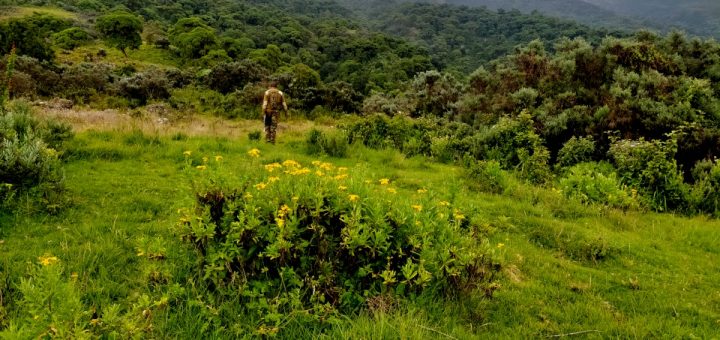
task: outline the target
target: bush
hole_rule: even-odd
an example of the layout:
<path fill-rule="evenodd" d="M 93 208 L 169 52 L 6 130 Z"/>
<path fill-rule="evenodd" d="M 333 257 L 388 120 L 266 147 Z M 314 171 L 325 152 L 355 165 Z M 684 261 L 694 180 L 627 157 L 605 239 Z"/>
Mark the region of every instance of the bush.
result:
<path fill-rule="evenodd" d="M 64 179 L 59 158 L 60 152 L 52 146 L 59 148 L 65 140 L 72 136 L 69 127 L 56 123 L 41 124 L 29 115 L 29 107 L 19 104 L 4 113 L 0 112 L 0 177 L 3 188 L 2 196 L 6 199 L 19 193 L 28 194 L 27 196 L 38 201 L 45 209 L 55 210 L 61 206 L 63 199 L 62 195 Z"/>
<path fill-rule="evenodd" d="M 118 94 L 129 99 L 138 106 L 145 105 L 150 100 L 163 100 L 170 97 L 170 81 L 162 70 L 152 68 L 143 72 L 137 73 L 130 77 L 124 78 L 117 83 Z"/>
<path fill-rule="evenodd" d="M 470 179 L 471 187 L 475 190 L 496 194 L 503 194 L 508 187 L 510 182 L 510 175 L 504 170 L 502 168 L 499 162 L 492 160 L 487 161 L 470 161 L 466 168 L 466 176 Z"/>
<path fill-rule="evenodd" d="M 346 135 L 341 132 L 326 133 L 316 129 L 312 129 L 308 134 L 306 140 L 306 152 L 312 155 L 325 154 L 334 157 L 346 157 L 349 146 Z"/>
<path fill-rule="evenodd" d="M 693 209 L 697 212 L 707 213 L 717 217 L 720 216 L 720 163 L 716 160 L 713 162 L 700 162 L 693 171 L 696 177 L 696 182 L 692 187 L 690 193 L 690 199 Z"/>
<path fill-rule="evenodd" d="M 569 167 L 579 163 L 588 162 L 592 161 L 595 150 L 595 142 L 591 136 L 578 138 L 574 136 L 569 140 L 568 140 L 558 152 L 557 161 L 557 166 L 564 167 Z"/>
<path fill-rule="evenodd" d="M 519 177 L 535 184 L 545 184 L 552 180 L 553 176 L 549 164 L 549 151 L 543 146 L 536 146 L 535 148 L 530 150 L 522 148 L 517 150 L 519 160 L 519 164 L 517 168 Z"/>
<path fill-rule="evenodd" d="M 224 94 L 230 93 L 238 89 L 241 89 L 248 84 L 261 80 L 268 72 L 258 64 L 250 60 L 243 60 L 238 62 L 220 63 L 214 66 L 206 77 L 205 81 L 209 87 Z"/>
<path fill-rule="evenodd" d="M 105 91 L 112 81 L 113 77 L 112 73 L 113 68 L 110 64 L 92 63 L 82 63 L 66 67 L 62 71 L 61 78 L 59 82 L 59 94 L 65 98 L 71 99 L 77 102 L 86 103 L 91 96 Z"/>
<path fill-rule="evenodd" d="M 322 322 L 333 318 L 337 312 L 355 311 L 369 299 L 384 294 L 408 295 L 437 294 L 443 298 L 482 287 L 492 275 L 488 256 L 482 249 L 483 240 L 465 228 L 467 219 L 457 208 L 453 209 L 445 202 L 437 203 L 429 192 L 421 198 L 387 200 L 387 186 L 380 184 L 368 185 L 343 168 L 338 168 L 328 163 L 314 162 L 312 167 L 304 167 L 290 159 L 280 164 L 254 165 L 245 171 L 237 171 L 239 164 L 233 165 L 233 172 L 245 175 L 237 185 L 223 185 L 223 165 L 210 162 L 188 170 L 193 172 L 196 206 L 180 219 L 179 226 L 183 239 L 192 245 L 199 260 L 201 280 L 212 288 L 213 294 L 233 298 L 232 305 L 243 306 L 261 329 L 280 327 L 289 320 L 297 322 Z M 259 152 L 251 149 L 250 156 L 259 156 Z"/>
<path fill-rule="evenodd" d="M 622 183 L 638 190 L 651 208 L 658 211 L 675 210 L 681 210 L 687 208 L 688 198 L 688 187 L 683 181 L 683 176 L 679 171 L 674 157 L 677 149 L 676 141 L 672 139 L 665 141 L 655 140 L 651 141 L 639 140 L 617 140 L 612 143 L 609 153 L 613 159 Z"/>
<path fill-rule="evenodd" d="M 249 140 L 254 141 L 258 141 L 260 140 L 262 136 L 262 132 L 260 130 L 256 130 L 248 133 L 248 136 Z"/>
<path fill-rule="evenodd" d="M 55 45 L 66 50 L 71 50 L 75 48 L 83 45 L 91 40 L 91 36 L 84 29 L 77 27 L 73 27 L 64 30 L 57 33 L 53 34 L 52 38 Z"/>
<path fill-rule="evenodd" d="M 451 150 L 450 142 L 448 137 L 436 137 L 431 139 L 430 149 L 432 157 L 436 160 L 443 163 L 449 163 L 454 161 L 454 154 L 452 148 Z"/>
<path fill-rule="evenodd" d="M 639 205 L 637 199 L 637 191 L 633 190 L 629 190 L 626 186 L 622 185 L 611 165 L 606 163 L 580 163 L 568 169 L 567 175 L 560 180 L 560 187 L 565 196 L 569 198 L 578 200 L 584 203 L 596 203 L 624 209 L 631 208 L 637 208 Z"/>

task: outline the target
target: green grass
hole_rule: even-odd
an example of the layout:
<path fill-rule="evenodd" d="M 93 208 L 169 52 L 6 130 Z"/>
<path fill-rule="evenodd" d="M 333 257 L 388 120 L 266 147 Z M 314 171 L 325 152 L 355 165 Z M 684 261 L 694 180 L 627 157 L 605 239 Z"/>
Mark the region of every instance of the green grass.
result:
<path fill-rule="evenodd" d="M 138 70 L 143 70 L 149 67 L 180 67 L 180 60 L 170 50 L 160 49 L 150 45 L 144 44 L 137 49 L 131 49 L 127 50 L 127 57 L 123 55 L 121 51 L 115 48 L 108 47 L 100 41 L 96 41 L 87 45 L 81 46 L 65 53 L 57 53 L 57 63 L 80 63 L 86 61 L 87 56 L 92 56 L 93 60 L 120 65 L 124 65 L 128 64 L 132 65 Z M 106 53 L 106 57 L 99 57 L 98 52 L 103 49 Z"/>
<path fill-rule="evenodd" d="M 41 14 L 46 14 L 65 19 L 77 19 L 77 14 L 59 8 L 47 7 L 23 6 L 0 6 L 0 20 L 6 20 L 6 19 L 23 17 L 32 15 L 36 13 Z"/>
<path fill-rule="evenodd" d="M 329 324 L 312 326 L 290 323 L 278 335 L 289 338 L 533 338 L 574 333 L 587 338 L 693 338 L 717 338 L 720 319 L 720 222 L 702 217 L 693 218 L 586 206 L 567 200 L 554 190 L 517 184 L 501 196 L 470 191 L 462 169 L 421 158 L 406 158 L 393 150 L 372 150 L 352 145 L 348 158 L 326 160 L 350 168 L 371 181 L 388 177 L 398 189 L 398 195 L 411 195 L 423 187 L 438 197 L 473 207 L 466 215 L 488 235 L 490 251 L 500 266 L 499 287 L 489 299 L 483 292 L 461 300 L 423 297 L 400 302 L 395 308 L 379 312 L 364 311 Z M 190 250 L 177 236 L 178 209 L 191 206 L 194 198 L 184 169 L 184 150 L 192 150 L 197 155 L 222 155 L 227 166 L 251 162 L 246 152 L 255 146 L 261 150 L 261 163 L 291 158 L 307 164 L 316 158 L 303 155 L 302 132 L 282 136 L 277 146 L 235 138 L 204 136 L 179 139 L 136 131 L 88 131 L 78 134 L 67 150 L 66 182 L 73 204 L 58 216 L 24 215 L 22 209 L 0 219 L 0 329 L 23 320 L 19 281 L 34 277 L 41 255 L 57 256 L 63 282 L 72 282 L 85 310 L 78 322 L 82 327 L 107 334 L 112 330 L 90 325 L 92 310 L 105 311 L 116 305 L 126 324 L 119 333 L 160 338 L 234 337 L 253 330 L 235 310 L 217 310 L 218 319 L 234 327 L 222 328 L 203 317 L 213 305 L 212 301 L 197 301 L 201 287 L 191 284 L 194 261 Z M 174 284 L 186 289 L 176 292 Z M 254 121 L 251 128 L 261 128 Z"/>

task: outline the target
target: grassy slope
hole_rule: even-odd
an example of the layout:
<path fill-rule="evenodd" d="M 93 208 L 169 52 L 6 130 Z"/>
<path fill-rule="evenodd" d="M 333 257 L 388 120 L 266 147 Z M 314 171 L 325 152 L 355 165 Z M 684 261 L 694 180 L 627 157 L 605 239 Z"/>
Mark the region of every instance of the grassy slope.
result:
<path fill-rule="evenodd" d="M 108 47 L 100 41 L 78 47 L 70 51 L 57 53 L 57 63 L 79 63 L 85 61 L 91 56 L 93 62 L 103 62 L 118 65 L 132 65 L 138 70 L 143 70 L 149 67 L 157 67 L 161 68 L 174 67 L 180 67 L 180 60 L 169 50 L 160 49 L 150 45 L 144 44 L 137 49 L 128 49 L 126 58 L 118 49 Z M 106 56 L 102 57 L 98 56 L 99 50 L 105 50 Z"/>
<path fill-rule="evenodd" d="M 473 202 L 476 211 L 467 214 L 488 231 L 495 255 L 503 265 L 502 286 L 491 299 L 479 298 L 468 301 L 412 301 L 388 314 L 356 316 L 321 331 L 330 337 L 389 337 L 432 338 L 445 334 L 457 337 L 533 337 L 587 331 L 584 335 L 602 337 L 714 337 L 720 320 L 720 276 L 716 267 L 720 260 L 720 223 L 700 217 L 691 219 L 662 214 L 629 213 L 579 205 L 562 199 L 556 191 L 515 185 L 503 197 L 468 191 L 460 169 L 419 158 L 406 159 L 393 151 L 375 151 L 354 147 L 349 158 L 330 161 L 361 170 L 370 179 L 388 177 L 401 189 L 399 194 L 408 194 L 423 186 L 440 197 Z M 261 149 L 264 160 L 295 159 L 306 163 L 314 159 L 300 154 L 301 130 L 279 135 L 284 141 L 277 146 L 252 143 L 245 137 L 199 136 L 174 140 L 168 135 L 124 129 L 109 131 L 88 130 L 79 134 L 70 147 L 66 175 L 74 206 L 59 216 L 18 216 L 2 219 L 0 235 L 0 278 L 16 283 L 41 255 L 48 253 L 59 257 L 68 277 L 75 271 L 85 306 L 102 308 L 113 302 L 128 310 L 141 294 L 153 295 L 163 290 L 152 283 L 153 273 L 162 273 L 173 282 L 184 283 L 193 260 L 173 231 L 178 209 L 192 204 L 191 194 L 182 169 L 184 149 L 209 155 L 223 154 L 228 165 L 249 161 L 245 151 L 255 146 Z M 152 319 L 158 337 L 196 337 L 201 322 L 191 309 L 181 303 Z M 283 336 L 318 336 L 320 331 L 290 324 Z M 592 250 L 604 250 L 608 256 L 599 260 L 589 259 Z M 163 253 L 166 259 L 152 260 L 137 253 Z M 261 126 L 255 122 L 246 122 L 247 131 Z M 10 316 L 15 313 L 10 302 Z"/>
<path fill-rule="evenodd" d="M 29 16 L 35 13 L 52 15 L 60 18 L 67 19 L 77 19 L 77 14 L 58 8 L 48 7 L 24 6 L 0 6 L 0 20 Z"/>

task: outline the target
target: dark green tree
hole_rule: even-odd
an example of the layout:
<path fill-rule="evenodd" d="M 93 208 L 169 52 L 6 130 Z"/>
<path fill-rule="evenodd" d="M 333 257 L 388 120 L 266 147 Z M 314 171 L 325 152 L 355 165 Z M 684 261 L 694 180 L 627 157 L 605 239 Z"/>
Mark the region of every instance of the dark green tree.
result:
<path fill-rule="evenodd" d="M 52 16 L 36 14 L 28 17 L 9 20 L 0 24 L 0 54 L 8 54 L 14 45 L 17 49 L 17 54 L 30 56 L 43 61 L 54 59 L 54 53 L 46 38 L 52 33 L 69 27 L 69 22 Z"/>
<path fill-rule="evenodd" d="M 90 35 L 84 30 L 78 27 L 73 27 L 64 30 L 53 35 L 52 37 L 55 44 L 57 46 L 67 50 L 71 50 L 77 47 L 82 45 L 87 42 L 91 39 Z"/>
<path fill-rule="evenodd" d="M 195 59 L 203 57 L 211 51 L 216 49 L 218 42 L 216 32 L 201 19 L 195 17 L 181 19 L 177 22 L 170 33 L 170 40 L 171 44 L 178 48 L 181 56 L 187 59 Z"/>
<path fill-rule="evenodd" d="M 108 44 L 119 49 L 127 57 L 126 48 L 136 49 L 143 43 L 140 34 L 143 28 L 141 20 L 137 16 L 126 12 L 118 11 L 109 13 L 98 18 L 96 25 L 97 30 L 101 33 Z"/>

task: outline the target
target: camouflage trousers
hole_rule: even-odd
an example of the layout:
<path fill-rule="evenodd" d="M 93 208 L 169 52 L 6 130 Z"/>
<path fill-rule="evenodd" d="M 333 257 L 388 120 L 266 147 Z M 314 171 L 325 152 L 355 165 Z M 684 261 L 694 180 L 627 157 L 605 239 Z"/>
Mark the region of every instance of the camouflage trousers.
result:
<path fill-rule="evenodd" d="M 265 114 L 265 126 L 266 142 L 275 144 L 276 134 L 278 124 L 279 112 L 269 112 Z"/>

